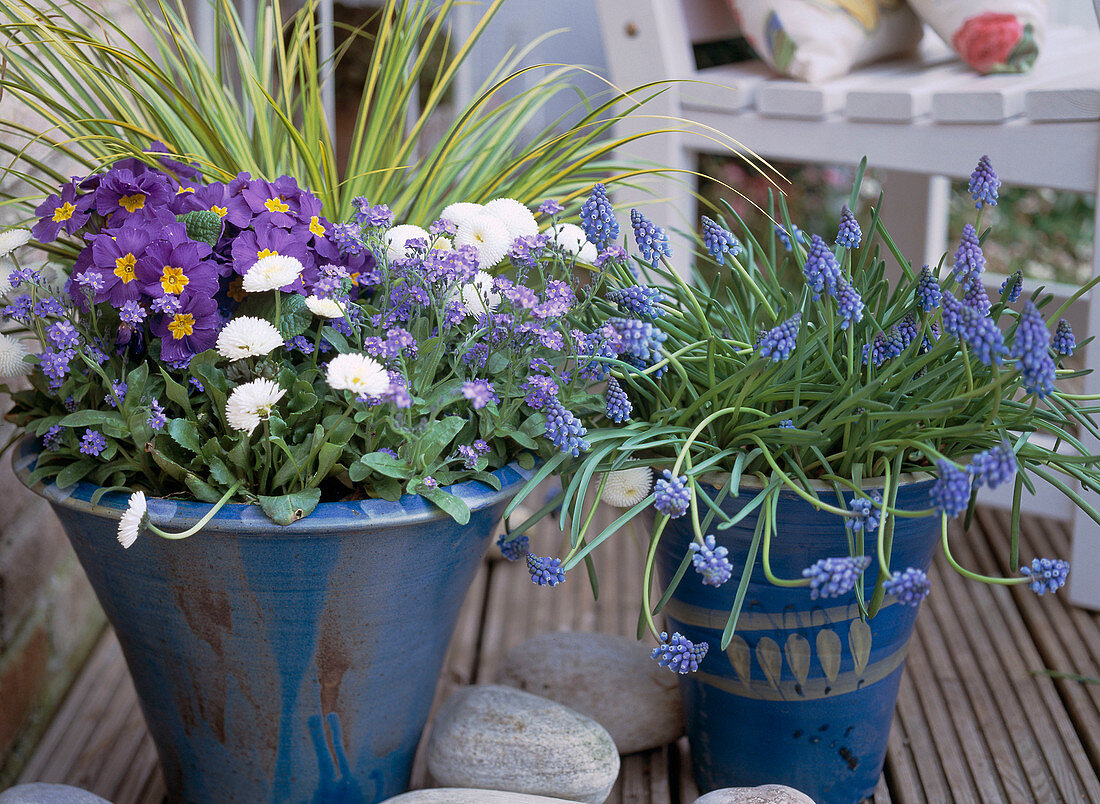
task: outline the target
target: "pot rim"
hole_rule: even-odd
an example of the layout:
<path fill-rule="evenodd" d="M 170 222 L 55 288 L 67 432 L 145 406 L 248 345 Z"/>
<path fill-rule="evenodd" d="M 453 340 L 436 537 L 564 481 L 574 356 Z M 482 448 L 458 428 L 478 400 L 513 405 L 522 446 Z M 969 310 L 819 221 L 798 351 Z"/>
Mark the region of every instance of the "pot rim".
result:
<path fill-rule="evenodd" d="M 899 486 L 914 485 L 936 479 L 934 475 L 926 472 L 904 473 L 899 476 Z M 727 472 L 720 473 L 709 473 L 702 476 L 699 481 L 720 489 L 728 483 L 731 473 Z M 739 485 L 740 491 L 747 488 L 756 491 L 761 490 L 769 485 L 756 477 L 743 475 Z M 866 491 L 885 490 L 885 478 L 881 477 L 863 479 L 860 486 L 861 490 Z M 822 491 L 833 492 L 835 487 L 821 480 L 810 479 L 810 488 L 816 491 Z M 791 491 L 785 483 L 781 486 L 780 491 Z M 844 491 L 851 492 L 847 486 L 841 486 Z"/>
<path fill-rule="evenodd" d="M 268 518 L 259 505 L 240 503 L 226 503 L 202 530 L 206 532 L 276 532 L 294 536 L 313 534 L 330 534 L 343 523 L 360 530 L 435 522 L 449 519 L 449 515 L 418 494 L 405 494 L 397 501 L 369 498 L 350 501 L 321 502 L 310 515 L 288 525 L 278 525 Z M 117 519 L 128 508 L 129 493 L 109 491 L 93 504 L 90 499 L 101 487 L 83 480 L 63 489 L 47 481 L 27 482 L 40 452 L 35 438 L 28 434 L 20 442 L 12 457 L 13 471 L 22 484 L 52 504 L 96 516 Z M 460 497 L 474 511 L 487 507 L 512 494 L 535 473 L 535 469 L 525 470 L 514 461 L 490 473 L 501 481 L 501 490 L 497 491 L 480 481 L 471 480 L 445 487 L 446 491 Z M 212 504 L 189 499 L 154 497 L 146 495 L 150 521 L 161 527 L 169 526 L 178 527 L 195 523 L 208 513 Z"/>

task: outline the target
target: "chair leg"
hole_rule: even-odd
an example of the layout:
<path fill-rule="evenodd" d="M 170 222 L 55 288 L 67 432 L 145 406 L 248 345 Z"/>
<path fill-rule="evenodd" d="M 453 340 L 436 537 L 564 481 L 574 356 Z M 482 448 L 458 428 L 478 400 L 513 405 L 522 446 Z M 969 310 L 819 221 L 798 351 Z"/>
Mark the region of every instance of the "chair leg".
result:
<path fill-rule="evenodd" d="M 882 221 L 904 257 L 913 264 L 914 270 L 919 271 L 923 264 L 936 264 L 947 246 L 948 211 L 950 183 L 946 177 L 889 170 L 883 179 L 887 198 L 882 211 Z M 900 276 L 900 267 L 887 255 L 888 271 L 898 272 L 895 277 Z"/>

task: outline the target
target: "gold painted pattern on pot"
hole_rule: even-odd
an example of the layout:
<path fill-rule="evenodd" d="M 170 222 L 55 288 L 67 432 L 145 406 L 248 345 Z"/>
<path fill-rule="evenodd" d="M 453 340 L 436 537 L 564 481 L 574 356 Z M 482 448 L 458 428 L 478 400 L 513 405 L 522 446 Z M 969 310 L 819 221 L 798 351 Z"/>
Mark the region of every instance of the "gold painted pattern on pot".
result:
<path fill-rule="evenodd" d="M 737 632 L 784 630 L 798 630 L 840 624 L 859 618 L 858 604 L 816 608 L 810 610 L 767 613 L 750 610 L 750 601 L 739 615 L 736 627 Z M 729 611 L 704 608 L 673 599 L 667 604 L 666 612 L 669 617 L 684 624 L 723 631 L 729 616 Z M 891 595 L 882 606 L 883 610 L 898 603 Z"/>
<path fill-rule="evenodd" d="M 824 677 L 809 678 L 804 682 L 793 680 L 779 681 L 777 676 L 765 669 L 766 676 L 758 679 L 752 678 L 744 661 L 749 650 L 748 645 L 737 635 L 726 651 L 737 678 L 723 677 L 699 670 L 691 677 L 710 686 L 741 697 L 768 700 L 787 700 L 791 701 L 821 699 L 847 694 L 885 679 L 903 663 L 907 652 L 907 645 L 875 663 L 864 666 L 863 671 L 838 674 L 832 678 Z M 774 641 L 766 638 L 760 642 L 768 641 L 775 645 Z M 760 650 L 758 645 L 756 657 L 760 658 Z M 767 657 L 771 650 L 764 650 Z"/>

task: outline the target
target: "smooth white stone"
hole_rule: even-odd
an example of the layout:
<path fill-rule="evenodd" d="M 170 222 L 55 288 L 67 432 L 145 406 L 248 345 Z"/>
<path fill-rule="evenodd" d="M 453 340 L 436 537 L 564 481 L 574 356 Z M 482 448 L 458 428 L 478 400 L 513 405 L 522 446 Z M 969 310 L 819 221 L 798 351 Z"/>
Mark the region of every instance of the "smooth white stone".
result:
<path fill-rule="evenodd" d="M 695 800 L 694 804 L 816 804 L 809 796 L 793 788 L 776 784 L 770 784 L 754 787 L 728 788 L 712 791 Z"/>
<path fill-rule="evenodd" d="M 66 785 L 42 783 L 28 783 L 12 787 L 0 793 L 0 804 L 111 804 L 108 801 L 92 793 L 79 788 Z"/>
<path fill-rule="evenodd" d="M 433 724 L 427 752 L 427 766 L 432 779 L 440 786 L 485 789 L 555 797 L 592 804 L 604 803 L 619 773 L 619 756 L 611 737 L 599 723 L 551 700 L 504 686 L 481 685 L 459 689 L 440 709 Z"/>
<path fill-rule="evenodd" d="M 610 733 L 621 755 L 659 747 L 676 741 L 686 732 L 679 683 L 676 675 L 652 660 L 650 648 L 639 642 L 622 636 L 576 632 L 558 632 L 535 636 L 513 649 L 502 664 L 499 682 L 556 701 L 597 721 Z"/>
<path fill-rule="evenodd" d="M 510 792 L 480 789 L 454 788 L 436 788 L 411 791 L 386 800 L 380 804 L 574 804 L 564 799 Z"/>

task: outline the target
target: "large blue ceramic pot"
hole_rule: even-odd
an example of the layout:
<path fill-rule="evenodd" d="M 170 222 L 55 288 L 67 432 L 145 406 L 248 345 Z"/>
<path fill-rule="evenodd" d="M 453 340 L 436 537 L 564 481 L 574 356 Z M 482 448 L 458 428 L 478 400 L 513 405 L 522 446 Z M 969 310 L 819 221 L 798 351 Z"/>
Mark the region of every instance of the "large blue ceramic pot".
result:
<path fill-rule="evenodd" d="M 96 487 L 83 483 L 64 489 L 40 482 L 30 487 L 52 503 L 120 641 L 161 760 L 171 802 L 262 804 L 268 802 L 367 804 L 406 790 L 417 744 L 425 724 L 447 646 L 463 599 L 505 506 L 529 475 L 511 464 L 495 472 L 502 490 L 471 481 L 447 489 L 465 500 L 473 512 L 468 526 L 460 526 L 416 495 L 393 502 L 369 500 L 320 504 L 310 516 L 285 527 L 272 524 L 256 506 L 227 505 L 196 536 L 172 542 L 146 533 L 127 551 L 116 540 L 117 524 L 128 497 L 112 492 L 91 503 Z M 150 498 L 149 515 L 160 527 L 179 532 L 196 523 L 211 506 L 194 502 Z M 26 483 L 37 457 L 29 440 L 14 461 L 17 475 Z"/>
<path fill-rule="evenodd" d="M 732 580 L 719 588 L 703 585 L 697 572 L 687 572 L 666 609 L 671 629 L 712 646 L 697 673 L 681 677 L 695 777 L 702 790 L 782 782 L 805 792 L 820 804 L 854 804 L 873 793 L 883 767 L 894 706 L 917 610 L 888 597 L 875 618 L 861 621 L 854 591 L 849 597 L 812 600 L 807 587 L 783 588 L 768 583 L 758 558 L 733 639 L 725 652 L 718 648 L 757 521 L 756 511 L 725 531 L 712 530 L 719 544 L 728 547 L 734 567 Z M 777 532 L 771 540 L 770 562 L 773 573 L 782 578 L 800 578 L 803 569 L 824 557 L 849 555 L 847 532 L 841 517 L 817 510 L 793 492 L 783 491 L 778 505 Z M 941 530 L 938 517 L 895 519 L 891 567 L 929 569 Z M 689 516 L 669 521 L 658 551 L 658 569 L 666 585 L 678 567 L 693 536 Z M 898 488 L 897 507 L 909 510 L 928 509 L 931 480 L 906 484 Z M 725 512 L 735 514 L 757 494 L 755 489 L 723 503 Z M 868 596 L 877 575 L 877 561 L 864 574 Z M 864 553 L 874 556 L 872 538 Z"/>

